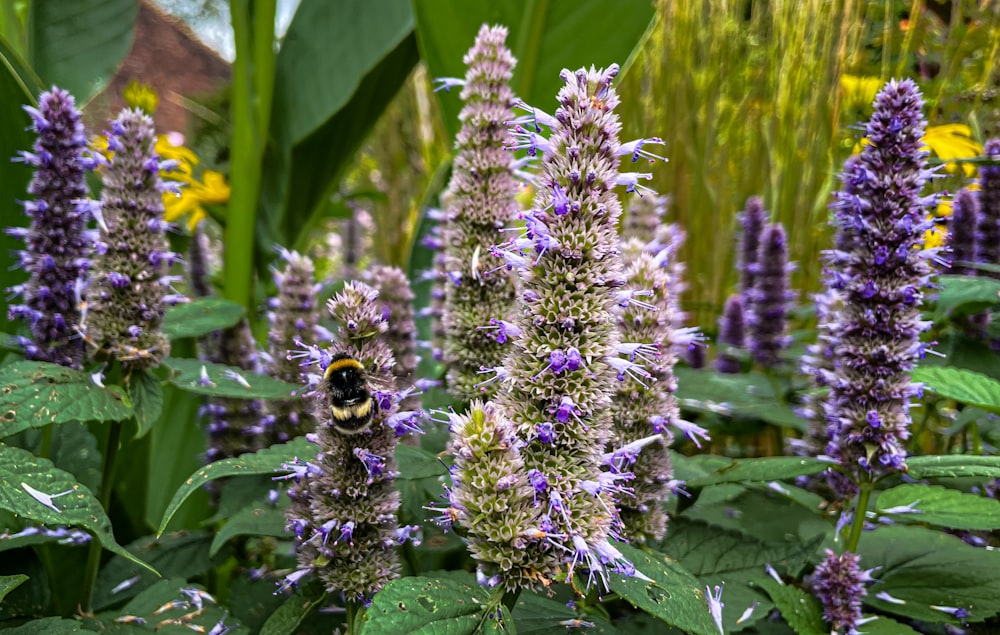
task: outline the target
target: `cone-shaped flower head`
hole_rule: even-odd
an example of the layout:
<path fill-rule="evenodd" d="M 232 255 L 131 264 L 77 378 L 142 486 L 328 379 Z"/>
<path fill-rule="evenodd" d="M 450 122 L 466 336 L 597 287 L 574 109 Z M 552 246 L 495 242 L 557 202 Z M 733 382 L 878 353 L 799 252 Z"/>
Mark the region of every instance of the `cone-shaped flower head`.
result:
<path fill-rule="evenodd" d="M 977 256 L 977 243 L 976 228 L 978 224 L 979 212 L 979 202 L 974 192 L 966 188 L 960 191 L 952 203 L 952 213 L 948 223 L 947 244 L 950 252 L 949 256 L 953 263 L 975 261 Z M 977 270 L 953 264 L 949 273 L 964 275 L 975 275 Z"/>
<path fill-rule="evenodd" d="M 535 111 L 514 129 L 517 146 L 545 153 L 533 208 L 524 213 L 524 233 L 492 251 L 520 276 L 520 313 L 506 328 L 514 344 L 492 381 L 503 385 L 495 400 L 526 443 L 521 452 L 544 513 L 542 529 L 546 538 L 527 544 L 522 585 L 537 587 L 588 568 L 591 581 L 606 583 L 607 569 L 627 570 L 631 568 L 609 542 L 619 524 L 615 498 L 626 475 L 603 470 L 611 429 L 610 400 L 622 381 L 651 378 L 641 365 L 622 357 L 612 312 L 614 307 L 632 302 L 635 294 L 622 288 L 625 282 L 617 232 L 621 207 L 614 189 L 618 183 L 637 189 L 638 173 L 618 173 L 619 156 L 649 156 L 641 146 L 656 139 L 619 144 L 618 96 L 610 86 L 619 69 L 615 65 L 606 70 L 561 71 L 566 84 L 558 94 L 559 107 L 554 116 Z M 537 122 L 549 126 L 552 134 L 546 139 L 534 131 Z"/>
<path fill-rule="evenodd" d="M 979 212 L 976 225 L 977 232 L 976 239 L 976 262 L 994 264 L 1000 263 L 1000 164 L 983 164 L 979 170 Z M 984 146 L 984 155 L 995 161 L 1000 161 L 1000 138 L 988 139 Z M 985 274 L 994 277 L 1000 277 L 1000 274 Z"/>
<path fill-rule="evenodd" d="M 262 423 L 262 405 L 258 400 L 214 397 L 208 400 L 201 413 L 208 419 L 209 446 L 206 453 L 206 462 L 212 462 L 254 451 L 264 445 L 266 437 Z M 260 360 L 256 341 L 247 320 L 243 319 L 237 324 L 214 334 L 204 342 L 208 361 L 218 363 L 252 373 L 261 373 Z"/>
<path fill-rule="evenodd" d="M 644 243 L 653 242 L 658 236 L 658 230 L 664 225 L 664 221 L 670 201 L 670 197 L 665 195 L 661 196 L 644 195 L 632 197 L 627 204 L 627 213 L 622 224 L 622 239 L 638 239 Z"/>
<path fill-rule="evenodd" d="M 727 374 L 740 373 L 742 369 L 740 360 L 728 352 L 728 349 L 742 349 L 746 343 L 746 326 L 745 322 L 746 314 L 742 294 L 733 294 L 726 301 L 722 315 L 719 320 L 718 349 L 715 365 L 718 372 Z"/>
<path fill-rule="evenodd" d="M 927 209 L 934 204 L 933 196 L 921 198 L 921 192 L 931 174 L 926 165 L 926 153 L 920 149 L 926 123 L 921 112 L 922 98 L 914 82 L 892 80 L 879 92 L 867 129 L 868 143 L 857 160 L 849 162 L 842 176 L 845 186 L 835 205 L 838 226 L 837 249 L 830 254 L 830 282 L 843 301 L 831 331 L 837 339 L 832 345 L 835 371 L 829 375 L 830 392 L 826 410 L 831 440 L 827 452 L 847 468 L 879 473 L 903 468 L 905 455 L 904 442 L 909 436 L 910 400 L 919 390 L 911 383 L 909 373 L 926 348 L 918 339 L 929 323 L 921 321 L 920 305 L 932 271 L 933 250 L 919 250 L 923 233 L 928 226 Z M 842 494 L 851 489 L 837 485 Z"/>
<path fill-rule="evenodd" d="M 483 403 L 477 400 L 471 403 L 467 414 L 450 413 L 449 417 L 452 436 L 451 446 L 455 461 L 451 471 L 453 485 L 449 495 L 449 517 L 451 522 L 464 530 L 472 556 L 477 561 L 480 580 L 491 586 L 500 585 L 510 591 L 537 583 L 530 565 L 530 554 L 524 547 L 540 535 L 544 508 L 537 504 L 538 497 L 521 454 L 523 443 L 517 436 L 514 424 L 491 402 Z"/>
<path fill-rule="evenodd" d="M 268 315 L 270 326 L 268 334 L 268 375 L 290 383 L 306 384 L 302 368 L 298 360 L 290 359 L 287 351 L 315 345 L 319 339 L 318 329 L 319 309 L 315 300 L 321 286 L 314 281 L 314 265 L 310 258 L 296 252 L 282 249 L 278 252 L 284 262 L 283 268 L 274 270 L 274 278 L 278 291 Z M 306 412 L 299 400 L 271 400 L 263 403 L 264 421 L 264 436 L 261 446 L 284 442 L 311 431 L 314 426 L 310 413 Z"/>
<path fill-rule="evenodd" d="M 513 117 L 513 97 L 509 84 L 515 60 L 505 46 L 507 28 L 484 25 L 464 59 L 468 69 L 461 96 L 465 103 L 460 115 L 462 126 L 456 141 L 457 150 L 449 190 L 450 196 L 443 236 L 445 251 L 444 273 L 445 299 L 443 322 L 446 334 L 444 360 L 448 367 L 448 388 L 460 400 L 469 400 L 481 393 L 476 386 L 482 378 L 478 373 L 481 367 L 494 367 L 500 364 L 504 353 L 502 332 L 477 328 L 508 317 L 514 305 L 514 288 L 508 269 L 493 270 L 488 248 L 500 241 L 500 229 L 516 217 L 517 205 L 515 198 L 517 187 L 512 165 L 513 157 L 505 146 L 509 138 L 507 124 Z"/>
<path fill-rule="evenodd" d="M 393 374 L 396 379 L 395 389 L 398 393 L 408 395 L 400 401 L 399 410 L 416 413 L 421 411 L 420 397 L 414 387 L 417 363 L 416 346 L 416 329 L 413 305 L 414 295 L 406 274 L 398 267 L 375 265 L 368 272 L 372 287 L 377 291 L 379 308 L 388 327 L 383 339 L 393 354 L 394 359 Z"/>
<path fill-rule="evenodd" d="M 29 274 L 27 282 L 7 290 L 22 296 L 24 303 L 10 307 L 10 318 L 21 317 L 29 324 L 31 336 L 21 340 L 27 359 L 51 362 L 80 369 L 83 352 L 83 342 L 78 333 L 84 283 L 94 236 L 85 229 L 91 202 L 86 200 L 88 193 L 85 176 L 90 161 L 83 156 L 87 141 L 81 117 L 70 94 L 56 87 L 40 96 L 38 109 L 26 108 L 38 137 L 31 152 L 22 152 L 19 157 L 36 171 L 27 191 L 35 198 L 24 203 L 25 212 L 31 219 L 29 228 L 10 228 L 7 233 L 25 239 L 26 249 L 18 253 L 21 267 Z"/>
<path fill-rule="evenodd" d="M 761 239 L 768 217 L 762 201 L 758 196 L 748 198 L 743 212 L 738 216 L 741 228 L 737 267 L 739 278 L 739 292 L 745 295 L 744 302 L 748 310 L 752 302 L 749 291 L 755 287 Z"/>
<path fill-rule="evenodd" d="M 775 367 L 780 361 L 780 354 L 790 345 L 790 338 L 786 335 L 789 304 L 794 296 L 790 289 L 788 253 L 785 232 L 781 224 L 771 224 L 766 226 L 761 235 L 753 288 L 749 293 L 750 303 L 747 322 L 747 335 L 749 351 L 754 362 L 765 368 Z"/>
<path fill-rule="evenodd" d="M 172 186 L 161 182 L 159 171 L 166 167 L 154 152 L 155 136 L 152 119 L 136 108 L 122 112 L 113 123 L 107 137 L 108 148 L 113 154 L 103 172 L 103 185 L 98 222 L 101 237 L 93 263 L 83 328 L 93 356 L 98 359 L 117 358 L 127 366 L 141 368 L 156 366 L 169 353 L 170 341 L 160 330 L 167 304 L 185 299 L 173 294 L 167 270 L 176 256 L 170 251 L 165 233 L 167 225 L 163 218 L 162 192 Z"/>
<path fill-rule="evenodd" d="M 394 419 L 398 406 L 392 371 L 393 356 L 383 339 L 387 326 L 377 302 L 377 292 L 365 284 L 351 282 L 326 305 L 337 324 L 336 342 L 330 350 L 310 347 L 300 355 L 318 364 L 318 373 L 311 395 L 318 429 L 307 437 L 320 448 L 312 464 L 294 466 L 297 485 L 291 488 L 292 503 L 286 514 L 289 528 L 297 535 L 299 576 L 311 571 L 319 575 L 329 591 L 341 591 L 349 601 L 366 602 L 400 572 L 395 546 L 407 539 L 410 528 L 398 529 L 397 516 L 400 500 L 394 482 L 397 473 L 394 454 L 398 439 Z"/>
<path fill-rule="evenodd" d="M 849 552 L 838 555 L 827 548 L 827 558 L 817 566 L 813 575 L 813 584 L 816 595 L 824 607 L 824 619 L 830 624 L 836 634 L 853 634 L 862 617 L 862 598 L 868 594 L 864 583 L 871 581 L 870 572 L 859 568 L 860 556 Z"/>

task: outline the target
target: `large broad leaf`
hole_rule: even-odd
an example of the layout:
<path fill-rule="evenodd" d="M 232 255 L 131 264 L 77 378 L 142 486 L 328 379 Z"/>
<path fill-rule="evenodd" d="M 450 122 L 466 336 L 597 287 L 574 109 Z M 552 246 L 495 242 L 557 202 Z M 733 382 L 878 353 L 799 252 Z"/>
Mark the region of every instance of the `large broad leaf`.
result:
<path fill-rule="evenodd" d="M 686 484 L 691 487 L 702 487 L 724 483 L 774 481 L 821 473 L 830 467 L 829 462 L 807 457 L 766 457 L 753 459 L 736 459 L 705 477 L 692 480 Z"/>
<path fill-rule="evenodd" d="M 1000 303 L 1000 281 L 986 277 L 961 276 L 957 275 L 944 275 L 938 277 L 938 283 L 942 286 L 937 299 L 934 315 L 934 321 L 940 321 L 954 314 L 967 314 L 981 311 L 993 305 Z"/>
<path fill-rule="evenodd" d="M 36 428 L 73 421 L 121 421 L 132 415 L 132 408 L 123 392 L 116 387 L 104 387 L 96 385 L 89 374 L 46 362 L 18 361 L 0 368 L 0 438 L 31 428 Z"/>
<path fill-rule="evenodd" d="M 574 632 L 589 635 L 615 635 L 620 632 L 608 622 L 589 614 L 583 614 L 560 602 L 528 593 L 521 593 L 512 612 L 518 635 L 570 635 Z"/>
<path fill-rule="evenodd" d="M 211 545 L 209 555 L 213 558 L 220 548 L 233 538 L 246 535 L 280 537 L 288 535 L 285 530 L 286 521 L 283 509 L 265 504 L 255 504 L 245 508 L 230 518 L 226 523 L 216 534 Z"/>
<path fill-rule="evenodd" d="M 127 391 L 132 401 L 138 426 L 137 437 L 143 437 L 159 419 L 163 409 L 163 388 L 160 380 L 151 372 L 147 370 L 134 372 L 128 377 Z"/>
<path fill-rule="evenodd" d="M 172 339 L 190 337 L 198 337 L 236 325 L 244 315 L 244 310 L 241 305 L 218 297 L 204 297 L 195 299 L 190 302 L 174 305 L 165 314 L 162 329 L 165 334 Z"/>
<path fill-rule="evenodd" d="M 674 560 L 659 553 L 648 553 L 623 544 L 616 544 L 624 556 L 645 576 L 652 579 L 651 584 L 637 577 L 610 576 L 610 588 L 625 600 L 670 625 L 696 635 L 716 635 L 718 630 L 711 616 L 701 582 Z"/>
<path fill-rule="evenodd" d="M 262 474 L 271 474 L 281 470 L 282 464 L 291 462 L 297 458 L 301 461 L 310 461 L 315 455 L 318 447 L 308 442 L 303 436 L 285 444 L 279 444 L 256 452 L 218 461 L 201 468 L 189 477 L 175 494 L 167 507 L 159 528 L 161 534 L 172 517 L 189 496 L 210 481 L 228 476 Z"/>
<path fill-rule="evenodd" d="M 914 370 L 912 374 L 913 381 L 925 384 L 926 388 L 942 396 L 995 413 L 1000 413 L 1000 382 L 973 371 L 949 367 L 921 367 Z"/>
<path fill-rule="evenodd" d="M 401 444 L 396 447 L 395 456 L 400 471 L 399 478 L 405 480 L 412 480 L 442 476 L 448 473 L 447 468 L 437 455 L 421 448 Z"/>
<path fill-rule="evenodd" d="M 625 66 L 630 56 L 642 39 L 654 16 L 652 3 L 642 0 L 619 6 L 602 0 L 577 0 L 573 2 L 535 2 L 527 0 L 510 0 L 503 2 L 470 3 L 463 0 L 439 0 L 435 2 L 414 1 L 418 38 L 423 59 L 432 78 L 463 77 L 467 71 L 462 58 L 473 44 L 477 32 L 484 23 L 505 25 L 510 30 L 506 45 L 517 59 L 512 85 L 516 94 L 528 103 L 551 113 L 555 110 L 557 92 L 563 84 L 558 75 L 563 68 L 576 69 L 589 66 L 606 67 L 613 63 Z M 453 137 L 458 132 L 458 112 L 462 106 L 457 91 L 439 94 L 445 125 Z M 614 35 L 609 37 L 608 24 L 614 24 Z"/>
<path fill-rule="evenodd" d="M 299 627 L 303 621 L 318 610 L 321 604 L 327 597 L 327 592 L 318 584 L 309 584 L 298 588 L 292 596 L 274 611 L 263 625 L 260 631 L 260 635 L 292 635 L 299 632 Z"/>
<path fill-rule="evenodd" d="M 262 178 L 261 207 L 257 227 L 259 255 L 272 254 L 274 244 L 296 245 L 301 235 L 313 226 L 314 220 L 372 126 L 406 79 L 418 59 L 409 4 L 395 0 L 332 2 L 325 0 L 302 0 L 277 56 L 270 136 L 275 141 L 266 148 Z"/>
<path fill-rule="evenodd" d="M 88 488 L 79 484 L 71 474 L 55 468 L 51 462 L 19 448 L 0 445 L 0 508 L 9 511 L 26 519 L 51 526 L 63 525 L 82 528 L 91 533 L 104 548 L 154 572 L 151 567 L 128 552 L 115 541 L 110 521 L 99 502 Z"/>
<path fill-rule="evenodd" d="M 30 119 L 23 110 L 22 105 L 36 105 L 38 94 L 44 89 L 44 85 L 4 39 L 0 36 L 0 122 L 4 122 L 0 129 L 0 181 L 3 185 L 0 197 L 0 218 L 5 226 L 25 226 L 29 222 L 17 200 L 27 198 L 27 187 L 32 175 L 31 170 L 21 163 L 11 162 L 18 151 L 31 149 L 34 134 L 28 130 Z M 25 276 L 22 271 L 15 271 L 16 257 L 14 250 L 24 248 L 24 243 L 0 231 L 0 271 L 4 272 L 4 288 L 24 282 Z M 8 319 L 8 310 L 11 300 L 8 292 L 0 293 L 0 332 L 13 332 L 14 326 Z M 5 354 L 0 349 L 0 361 Z"/>
<path fill-rule="evenodd" d="M 907 459 L 908 474 L 912 477 L 918 479 L 959 478 L 980 478 L 985 479 L 1000 478 L 1000 456 L 954 455 L 929 455 L 914 457 Z"/>
<path fill-rule="evenodd" d="M 924 523 L 953 529 L 972 530 L 991 530 L 1000 528 L 1000 501 L 939 486 L 904 484 L 880 493 L 876 502 L 876 510 L 880 513 L 889 515 L 897 521 L 905 522 Z"/>
<path fill-rule="evenodd" d="M 5 629 L 2 631 L 4 635 L 69 635 L 84 632 L 80 621 L 55 617 L 48 617 L 30 621 L 15 628 Z"/>
<path fill-rule="evenodd" d="M 167 381 L 182 390 L 208 396 L 244 399 L 289 399 L 302 390 L 302 385 L 284 382 L 266 375 L 257 374 L 237 368 L 191 359 L 168 358 L 161 364 L 172 371 Z"/>
<path fill-rule="evenodd" d="M 771 381 L 761 373 L 733 374 L 722 374 L 710 371 L 678 367 L 674 371 L 678 381 L 677 399 L 684 408 L 710 414 L 758 419 L 774 425 L 790 427 L 805 433 L 805 422 L 790 406 L 780 403 L 775 394 Z"/>
<path fill-rule="evenodd" d="M 21 574 L 16 575 L 0 576 L 0 603 L 6 595 L 29 579 L 29 576 Z"/>
<path fill-rule="evenodd" d="M 76 0 L 70 4 L 60 0 L 34 0 L 30 3 L 29 26 L 29 55 L 32 65 L 46 85 L 57 85 L 67 90 L 81 102 L 86 101 L 106 85 L 131 46 L 139 4 L 138 0 Z"/>
<path fill-rule="evenodd" d="M 831 631 L 823 619 L 823 609 L 817 600 L 798 587 L 782 584 L 771 578 L 761 578 L 751 581 L 751 584 L 764 590 L 778 609 L 785 620 L 795 631 L 799 635 L 825 635 Z"/>
<path fill-rule="evenodd" d="M 967 622 L 981 622 L 1000 611 L 1000 553 L 970 546 L 957 537 L 919 527 L 887 526 L 865 534 L 861 539 L 858 550 L 863 568 L 881 567 L 874 576 L 881 581 L 864 600 L 865 604 L 884 612 L 929 622 L 947 622 L 955 624 L 961 622 L 942 608 L 960 608 L 968 611 Z M 880 598 L 879 593 L 887 593 L 893 600 Z"/>
<path fill-rule="evenodd" d="M 500 616 L 495 615 L 498 609 L 489 609 L 490 593 L 475 582 L 471 575 L 466 575 L 467 582 L 454 576 L 438 579 L 423 577 L 413 577 L 394 580 L 374 596 L 360 630 L 360 635 L 375 635 L 385 633 L 407 633 L 413 635 L 464 635 L 502 633 L 512 632 L 510 614 L 504 605 L 499 606 Z"/>

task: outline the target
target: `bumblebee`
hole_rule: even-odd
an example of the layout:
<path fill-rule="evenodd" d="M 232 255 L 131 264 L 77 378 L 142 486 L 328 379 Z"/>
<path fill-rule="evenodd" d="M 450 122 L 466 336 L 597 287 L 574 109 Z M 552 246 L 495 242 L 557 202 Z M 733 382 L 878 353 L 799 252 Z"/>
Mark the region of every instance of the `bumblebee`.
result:
<path fill-rule="evenodd" d="M 362 363 L 347 353 L 338 353 L 332 359 L 324 373 L 324 379 L 328 388 L 330 412 L 333 428 L 344 434 L 351 435 L 363 432 L 369 428 L 375 415 L 378 411 L 378 405 L 368 388 L 367 374 Z"/>

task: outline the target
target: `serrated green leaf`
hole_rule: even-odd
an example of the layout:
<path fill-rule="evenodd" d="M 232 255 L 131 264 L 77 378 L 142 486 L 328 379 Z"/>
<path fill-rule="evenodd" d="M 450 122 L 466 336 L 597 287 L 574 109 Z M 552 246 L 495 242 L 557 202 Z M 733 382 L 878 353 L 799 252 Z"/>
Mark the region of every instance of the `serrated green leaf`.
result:
<path fill-rule="evenodd" d="M 359 635 L 377 635 L 385 633 L 406 633 L 414 635 L 464 635 L 502 633 L 515 633 L 510 614 L 503 605 L 499 605 L 500 617 L 496 617 L 493 609 L 489 608 L 490 594 L 474 581 L 471 575 L 466 574 L 467 582 L 456 576 L 441 578 L 413 577 L 394 580 L 375 595 L 362 623 Z"/>
<path fill-rule="evenodd" d="M 1000 281 L 989 277 L 953 275 L 942 275 L 937 278 L 940 289 L 936 302 L 933 318 L 936 322 L 956 314 L 972 314 L 986 309 L 1000 302 Z"/>
<path fill-rule="evenodd" d="M 864 568 L 881 567 L 876 575 L 879 580 L 878 593 L 887 593 L 905 604 L 880 599 L 875 592 L 863 598 L 866 605 L 891 614 L 929 622 L 945 622 L 956 624 L 960 622 L 948 613 L 931 606 L 964 608 L 969 611 L 967 622 L 982 622 L 1000 611 L 1000 553 L 970 546 L 957 537 L 924 528 L 898 525 L 879 528 L 864 534 L 857 549 Z"/>
<path fill-rule="evenodd" d="M 5 437 L 30 428 L 36 428 L 73 421 L 121 421 L 131 416 L 133 412 L 127 396 L 117 387 L 98 387 L 88 374 L 51 363 L 22 360 L 0 367 L 0 437 Z"/>
<path fill-rule="evenodd" d="M 774 394 L 774 389 L 769 379 L 760 373 L 722 374 L 713 371 L 697 370 L 678 366 L 674 371 L 678 381 L 677 397 L 682 406 L 695 411 L 720 415 L 755 418 L 775 425 L 789 427 L 805 433 L 805 420 L 798 416 L 791 407 L 781 404 Z"/>
<path fill-rule="evenodd" d="M 147 370 L 133 372 L 128 379 L 127 390 L 133 405 L 138 426 L 137 438 L 143 437 L 159 419 L 162 412 L 163 402 L 163 388 L 160 380 Z"/>
<path fill-rule="evenodd" d="M 318 609 L 321 604 L 326 600 L 327 594 L 320 584 L 310 584 L 298 588 L 293 595 L 274 611 L 261 628 L 260 635 L 292 635 L 297 632 L 301 623 Z"/>
<path fill-rule="evenodd" d="M 860 631 L 867 635 L 919 635 L 919 632 L 906 625 L 884 616 L 878 616 L 877 619 L 867 622 L 861 627 Z"/>
<path fill-rule="evenodd" d="M 185 391 L 210 396 L 243 399 L 291 399 L 302 391 L 302 385 L 284 382 L 268 376 L 252 373 L 241 369 L 194 359 L 168 358 L 161 364 L 172 372 L 166 381 Z"/>
<path fill-rule="evenodd" d="M 189 579 L 206 574 L 213 566 L 207 552 L 212 538 L 208 532 L 199 531 L 170 533 L 159 539 L 143 537 L 128 545 L 126 550 L 154 566 L 164 577 Z M 138 568 L 128 560 L 117 557 L 111 559 L 100 571 L 93 601 L 94 610 L 104 610 L 137 596 L 161 581 L 160 577 Z"/>
<path fill-rule="evenodd" d="M 927 389 L 941 396 L 984 409 L 994 413 L 1000 413 L 1000 382 L 979 373 L 968 370 L 950 367 L 923 366 L 915 369 L 912 373 L 912 381 L 924 384 Z"/>
<path fill-rule="evenodd" d="M 564 603 L 529 593 L 521 593 L 512 612 L 518 635 L 571 635 L 575 632 L 588 635 L 614 635 L 618 633 L 617 629 L 607 621 L 591 615 L 584 615 L 570 608 Z M 570 624 L 580 624 L 579 629 L 573 630 Z"/>
<path fill-rule="evenodd" d="M 448 470 L 437 455 L 417 447 L 400 444 L 396 447 L 395 456 L 400 472 L 399 479 L 410 480 L 437 477 L 447 474 Z"/>
<path fill-rule="evenodd" d="M 710 614 L 702 583 L 676 561 L 660 553 L 648 553 L 621 543 L 614 544 L 641 574 L 652 579 L 654 583 L 648 583 L 639 578 L 611 575 L 609 587 L 623 599 L 670 625 L 695 635 L 717 635 L 718 630 Z"/>
<path fill-rule="evenodd" d="M 935 485 L 904 484 L 880 493 L 876 502 L 876 511 L 891 516 L 898 522 L 908 522 L 923 523 L 954 529 L 973 530 L 991 530 L 1000 528 L 1000 501 Z M 887 510 L 894 509 L 912 509 L 916 512 L 898 512 L 889 514 Z"/>
<path fill-rule="evenodd" d="M 24 450 L 0 444 L 0 507 L 27 519 L 51 526 L 62 525 L 82 528 L 91 533 L 104 548 L 154 572 L 154 569 L 128 552 L 115 541 L 110 521 L 100 504 L 88 488 L 79 484 L 71 474 L 56 468 L 49 460 L 35 456 Z M 35 497 L 44 495 L 52 498 L 43 502 Z M 31 494 L 25 486 L 32 489 L 41 494 Z"/>
<path fill-rule="evenodd" d="M 245 508 L 230 518 L 214 537 L 210 550 L 209 555 L 214 557 L 220 548 L 233 538 L 239 536 L 268 536 L 273 537 L 292 536 L 285 531 L 286 521 L 283 508 L 268 505 L 258 504 Z"/>
<path fill-rule="evenodd" d="M 219 297 L 209 296 L 194 299 L 190 302 L 175 305 L 168 309 L 164 317 L 162 328 L 163 332 L 172 339 L 198 337 L 234 326 L 241 320 L 244 314 L 244 308 L 239 304 Z"/>
<path fill-rule="evenodd" d="M 16 575 L 0 576 L 0 603 L 6 595 L 29 579 L 29 576 L 21 574 Z"/>
<path fill-rule="evenodd" d="M 132 43 L 139 2 L 135 0 L 78 0 L 71 5 L 57 0 L 34 0 L 30 3 L 29 26 L 29 57 L 32 65 L 46 85 L 57 85 L 67 90 L 82 104 L 100 91 L 112 77 L 118 65 L 128 52 Z"/>
<path fill-rule="evenodd" d="M 955 478 L 1000 478 L 1000 456 L 952 455 L 931 455 L 925 456 L 912 457 L 906 460 L 909 476 L 918 479 Z"/>
<path fill-rule="evenodd" d="M 753 482 L 762 482 L 791 479 L 800 476 L 816 474 L 824 471 L 830 467 L 830 463 L 819 459 L 804 457 L 765 457 L 752 459 L 736 459 L 705 477 L 692 480 L 686 484 L 693 488 L 726 483 Z"/>
<path fill-rule="evenodd" d="M 174 495 L 165 512 L 159 528 L 159 534 L 163 531 L 172 517 L 188 497 L 209 481 L 229 476 L 261 474 L 271 474 L 281 471 L 282 463 L 289 463 L 297 458 L 301 461 L 310 461 L 315 455 L 318 448 L 301 437 L 288 443 L 276 445 L 254 452 L 212 463 L 199 469 L 187 479 L 179 490 Z"/>
<path fill-rule="evenodd" d="M 74 475 L 78 482 L 87 487 L 93 492 L 98 490 L 102 477 L 102 456 L 97 447 L 97 440 L 84 423 L 69 422 L 59 426 L 53 431 L 50 452 L 50 457 L 56 467 Z"/>
<path fill-rule="evenodd" d="M 68 635 L 83 632 L 82 624 L 79 621 L 57 617 L 48 617 L 45 618 L 33 620 L 14 628 L 0 630 L 3 635 Z"/>
<path fill-rule="evenodd" d="M 764 590 L 778 609 L 785 620 L 795 631 L 799 635 L 827 635 L 830 631 L 823 618 L 823 609 L 817 600 L 798 587 L 780 584 L 772 578 L 765 577 L 752 580 L 750 584 Z"/>

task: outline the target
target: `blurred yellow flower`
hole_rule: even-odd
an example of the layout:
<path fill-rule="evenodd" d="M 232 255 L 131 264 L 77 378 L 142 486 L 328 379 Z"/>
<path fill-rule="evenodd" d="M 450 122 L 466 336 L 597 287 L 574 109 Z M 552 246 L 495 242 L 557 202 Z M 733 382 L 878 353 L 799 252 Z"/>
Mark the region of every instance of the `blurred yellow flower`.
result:
<path fill-rule="evenodd" d="M 159 98 L 157 92 L 151 85 L 143 84 L 133 79 L 123 90 L 122 94 L 125 101 L 128 106 L 134 108 L 139 108 L 148 115 L 152 115 L 157 110 Z"/>
<path fill-rule="evenodd" d="M 849 109 L 867 110 L 871 108 L 877 93 L 884 83 L 879 77 L 862 76 L 862 77 L 846 74 L 840 76 L 840 87 L 843 105 Z"/>
<path fill-rule="evenodd" d="M 175 221 L 188 214 L 187 227 L 192 231 L 208 214 L 202 204 L 223 204 L 229 201 L 231 189 L 225 179 L 224 175 L 219 172 L 211 170 L 205 170 L 202 175 L 202 180 L 190 179 L 185 186 L 181 188 L 180 195 L 169 192 L 164 194 L 165 219 L 171 222 Z"/>
<path fill-rule="evenodd" d="M 926 130 L 923 140 L 927 148 L 942 160 L 975 158 L 983 153 L 983 146 L 973 139 L 971 128 L 964 124 L 947 124 L 936 126 L 929 126 Z M 962 169 L 967 177 L 973 176 L 976 171 L 974 164 L 964 162 Z M 945 170 L 950 173 L 955 173 L 957 166 L 955 162 L 946 163 Z"/>

